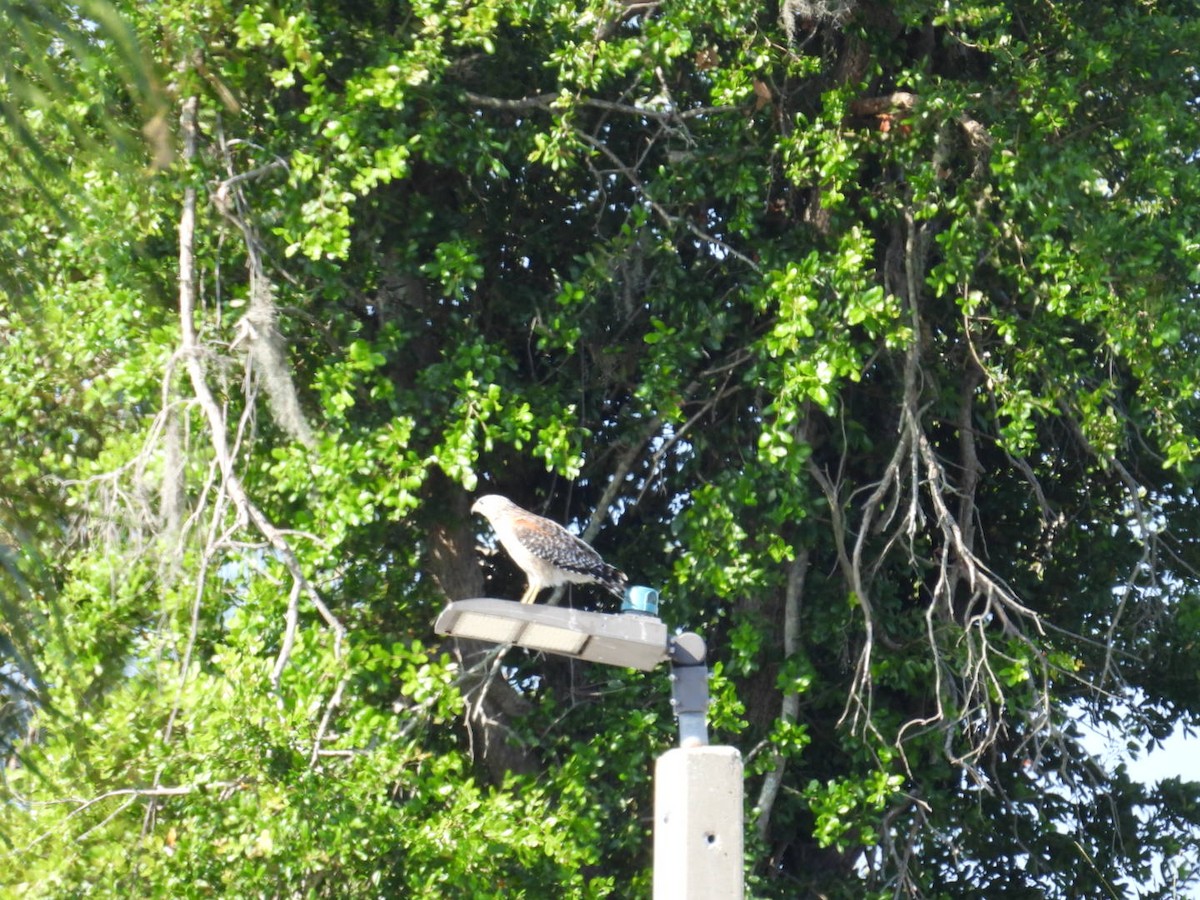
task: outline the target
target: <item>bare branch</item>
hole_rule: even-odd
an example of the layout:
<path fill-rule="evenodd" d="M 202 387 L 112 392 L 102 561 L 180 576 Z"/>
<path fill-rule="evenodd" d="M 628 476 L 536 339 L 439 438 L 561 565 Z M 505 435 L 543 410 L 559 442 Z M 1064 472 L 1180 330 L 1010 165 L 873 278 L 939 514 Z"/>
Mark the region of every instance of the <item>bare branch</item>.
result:
<path fill-rule="evenodd" d="M 246 173 L 235 173 L 230 148 L 220 133 L 220 143 L 229 177 L 220 184 L 213 197 L 215 208 L 241 231 L 246 252 L 249 283 L 249 302 L 246 312 L 238 323 L 238 333 L 230 347 L 246 343 L 248 369 L 252 369 L 261 379 L 274 420 L 289 436 L 308 447 L 315 445 L 315 436 L 301 408 L 298 392 L 293 380 L 285 342 L 278 326 L 279 314 L 274 298 L 274 287 L 267 275 L 263 259 L 264 245 L 250 219 L 250 209 L 241 187 L 252 175 L 258 176 L 284 166 L 278 160 Z"/>
<path fill-rule="evenodd" d="M 1115 455 L 1107 456 L 1099 453 L 1072 411 L 1063 404 L 1059 406 L 1064 418 L 1077 442 L 1105 468 L 1113 472 L 1126 490 L 1126 498 L 1135 536 L 1142 543 L 1142 552 L 1121 589 L 1117 605 L 1110 620 L 1105 637 L 1105 659 L 1097 684 L 1102 687 L 1110 681 L 1119 682 L 1118 668 L 1114 658 L 1116 633 L 1124 618 L 1130 601 L 1145 587 L 1154 585 L 1159 539 L 1159 529 L 1155 524 L 1153 514 L 1146 504 L 1147 490 Z M 1138 583 L 1143 575 L 1149 577 L 1150 585 Z"/>
<path fill-rule="evenodd" d="M 800 612 L 810 561 L 809 549 L 803 548 L 789 566 L 785 595 L 783 642 L 783 654 L 785 662 L 793 658 L 798 651 Z M 756 829 L 760 839 L 766 842 L 769 832 L 771 814 L 786 772 L 787 759 L 776 750 L 774 767 L 764 778 L 756 805 L 758 810 Z M 799 715 L 799 694 L 792 690 L 784 693 L 781 704 L 780 721 L 789 724 L 794 723 Z"/>
<path fill-rule="evenodd" d="M 299 617 L 299 601 L 301 590 L 300 581 L 293 580 L 292 587 L 285 616 L 285 631 L 276 663 L 271 675 L 272 688 L 279 689 L 283 670 L 285 669 L 295 642 Z"/>
<path fill-rule="evenodd" d="M 315 767 L 320 757 L 321 746 L 334 715 L 340 705 L 344 690 L 350 679 L 348 675 L 340 680 L 336 688 L 325 705 L 325 710 L 313 738 L 313 746 L 309 763 L 310 767 Z"/>
<path fill-rule="evenodd" d="M 917 96 L 911 92 L 897 91 L 889 94 L 879 96 L 860 98 L 851 102 L 848 107 L 849 111 L 854 115 L 867 116 L 904 112 L 908 112 L 915 108 L 917 101 Z"/>
<path fill-rule="evenodd" d="M 184 192 L 179 225 L 179 310 L 181 334 L 178 356 L 183 362 L 197 404 L 207 424 L 207 434 L 213 451 L 217 493 L 212 504 L 209 531 L 196 576 L 188 641 L 182 659 L 176 699 L 164 729 L 164 741 L 170 741 L 182 706 L 182 694 L 191 669 L 192 654 L 199 632 L 201 607 L 209 567 L 215 548 L 227 544 L 237 529 L 251 526 L 263 537 L 272 554 L 288 570 L 293 582 L 284 641 L 271 681 L 276 685 L 294 642 L 297 597 L 305 595 L 334 632 L 334 655 L 339 659 L 345 630 L 308 579 L 286 536 L 251 499 L 237 471 L 236 462 L 253 410 L 253 402 L 248 402 L 230 443 L 226 410 L 220 407 L 208 384 L 205 357 L 196 326 L 197 304 L 196 267 L 194 254 L 197 196 L 196 188 L 188 184 Z M 198 97 L 194 96 L 185 99 L 181 119 L 185 161 L 194 160 L 197 150 Z M 341 696 L 344 680 L 333 692 L 315 736 L 313 762 Z M 148 806 L 142 836 L 153 826 L 156 808 L 153 802 Z M 234 522 L 225 524 L 227 504 L 233 504 Z M 155 777 L 156 789 L 161 771 Z"/>
<path fill-rule="evenodd" d="M 658 432 L 662 422 L 658 416 L 653 416 L 643 427 L 638 440 L 628 446 L 618 459 L 612 475 L 581 536 L 585 542 L 591 542 L 599 532 L 634 463 L 648 444 Z"/>
<path fill-rule="evenodd" d="M 686 230 L 705 243 L 743 262 L 756 272 L 760 271 L 758 264 L 747 256 L 718 238 L 706 232 L 689 219 L 673 215 L 653 198 L 637 174 L 635 168 L 626 164 L 603 142 L 583 132 L 575 130 L 577 138 L 600 153 L 612 162 L 617 169 L 630 183 L 663 224 L 673 228 L 682 225 Z"/>
<path fill-rule="evenodd" d="M 555 93 L 548 93 L 519 98 L 501 98 L 482 95 L 467 90 L 464 95 L 469 102 L 477 106 L 508 111 L 545 110 L 550 109 L 560 95 Z"/>
<path fill-rule="evenodd" d="M 977 547 L 976 495 L 981 475 L 973 418 L 977 390 L 985 375 L 982 366 L 971 366 L 959 392 L 958 457 L 952 478 L 930 435 L 922 402 L 924 371 L 921 358 L 929 339 L 920 306 L 928 243 L 927 228 L 908 212 L 896 237 L 885 270 L 889 285 L 905 300 L 913 335 L 904 358 L 897 442 L 880 476 L 862 502 L 853 504 L 858 511 L 851 548 L 841 494 L 826 472 L 811 462 L 808 470 L 829 501 L 839 565 L 864 614 L 864 633 L 842 721 L 850 720 L 853 727 L 875 731 L 872 715 L 871 659 L 876 642 L 882 640 L 871 602 L 871 577 L 898 545 L 906 547 L 913 565 L 925 565 L 915 558 L 918 535 L 931 539 L 936 552 L 924 610 L 925 638 L 934 673 L 933 710 L 900 725 L 892 741 L 907 766 L 903 745 L 910 734 L 934 726 L 943 733 L 946 757 L 983 783 L 978 767 L 984 753 L 999 739 L 1005 726 L 1006 684 L 999 674 L 1000 668 L 1024 663 L 996 643 L 997 633 L 1025 644 L 1037 667 L 1037 722 L 1049 721 L 1051 664 L 1029 633 L 1044 634 L 1042 619 L 985 563 Z M 871 537 L 890 527 L 905 494 L 907 507 L 881 547 Z M 958 633 L 952 664 L 946 635 Z M 962 630 L 949 632 L 939 626 L 942 621 L 956 621 Z"/>

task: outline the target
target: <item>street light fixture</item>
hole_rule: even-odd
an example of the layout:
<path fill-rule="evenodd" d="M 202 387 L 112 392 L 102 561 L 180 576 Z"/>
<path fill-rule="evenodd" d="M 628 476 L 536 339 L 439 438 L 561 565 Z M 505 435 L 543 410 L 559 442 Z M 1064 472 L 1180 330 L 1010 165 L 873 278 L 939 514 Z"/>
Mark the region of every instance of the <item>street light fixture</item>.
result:
<path fill-rule="evenodd" d="M 657 591 L 639 585 L 627 589 L 621 615 L 522 604 L 490 597 L 451 602 L 434 623 L 436 633 L 498 644 L 509 644 L 617 667 L 650 671 L 665 661 L 671 664 L 672 704 L 678 723 L 681 744 L 657 759 L 655 769 L 654 900 L 740 900 L 743 896 L 743 807 L 742 760 L 735 747 L 709 747 L 707 734 L 708 678 L 705 641 L 693 632 L 671 635 L 657 614 Z"/>
<path fill-rule="evenodd" d="M 668 634 L 665 624 L 655 616 L 632 614 L 615 615 L 553 607 L 519 604 L 504 599 L 480 598 L 452 602 L 438 617 L 435 627 L 437 633 L 501 644 L 510 644 L 619 667 L 650 671 L 667 659 Z"/>

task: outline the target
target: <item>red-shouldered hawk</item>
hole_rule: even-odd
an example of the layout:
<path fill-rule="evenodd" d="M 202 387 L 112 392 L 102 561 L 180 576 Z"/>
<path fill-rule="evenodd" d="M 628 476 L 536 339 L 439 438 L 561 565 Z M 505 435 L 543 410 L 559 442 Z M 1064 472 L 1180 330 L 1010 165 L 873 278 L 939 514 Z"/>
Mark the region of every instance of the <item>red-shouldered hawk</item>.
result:
<path fill-rule="evenodd" d="M 619 597 L 624 596 L 627 577 L 614 567 L 605 563 L 596 551 L 583 541 L 555 522 L 526 511 L 500 495 L 485 495 L 476 501 L 471 511 L 483 515 L 491 524 L 501 544 L 528 579 L 528 586 L 521 598 L 520 603 L 532 603 L 543 589 L 570 583 L 596 583 Z"/>

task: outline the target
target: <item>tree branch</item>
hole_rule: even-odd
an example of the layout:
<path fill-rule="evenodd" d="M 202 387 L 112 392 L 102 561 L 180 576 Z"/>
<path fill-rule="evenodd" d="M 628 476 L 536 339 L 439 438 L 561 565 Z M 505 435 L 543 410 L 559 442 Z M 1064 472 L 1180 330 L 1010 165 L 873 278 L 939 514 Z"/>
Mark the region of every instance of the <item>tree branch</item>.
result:
<path fill-rule="evenodd" d="M 340 658 L 345 628 L 333 614 L 305 574 L 301 564 L 285 535 L 251 499 L 236 469 L 237 445 L 230 447 L 225 414 L 208 386 L 202 348 L 196 326 L 196 271 L 194 247 L 195 239 L 197 190 L 190 184 L 185 187 L 179 225 L 179 311 L 181 335 L 179 355 L 183 360 L 195 398 L 207 422 L 209 436 L 219 474 L 219 497 L 228 497 L 236 512 L 236 520 L 230 531 L 249 524 L 259 532 L 292 577 L 292 598 L 305 594 L 333 632 L 335 658 Z M 198 136 L 198 98 L 194 95 L 184 101 L 181 119 L 185 163 L 190 163 L 196 157 Z M 204 576 L 202 567 L 193 606 L 191 637 L 182 662 L 180 692 L 190 670 L 191 652 L 197 631 Z M 272 677 L 276 685 L 294 639 L 293 615 L 289 607 L 284 643 Z M 333 693 L 315 737 L 314 746 L 318 747 L 344 686 L 344 680 Z M 180 707 L 177 701 L 165 727 L 164 741 L 170 740 Z M 212 521 L 215 528 L 223 504 L 218 500 Z M 153 803 L 148 813 L 147 824 L 152 820 Z M 209 546 L 219 543 L 210 535 Z M 243 430 L 239 424 L 238 443 Z"/>
<path fill-rule="evenodd" d="M 222 133 L 218 138 L 229 177 L 221 182 L 213 198 L 217 210 L 241 232 L 247 256 L 246 262 L 249 282 L 249 302 L 246 312 L 238 323 L 238 334 L 231 343 L 231 349 L 244 341 L 247 347 L 247 368 L 257 373 L 265 390 L 269 408 L 277 425 L 293 439 L 310 448 L 315 445 L 315 435 L 302 410 L 287 354 L 286 343 L 278 327 L 279 313 L 274 298 L 275 289 L 267 275 L 263 260 L 264 244 L 250 220 L 250 210 L 241 185 L 253 175 L 261 175 L 285 165 L 277 160 L 247 173 L 235 174 L 231 153 Z"/>
<path fill-rule="evenodd" d="M 799 632 L 800 614 L 806 580 L 810 564 L 810 553 L 807 547 L 799 551 L 789 567 L 785 595 L 783 642 L 783 655 L 785 663 L 794 657 L 799 647 Z M 787 764 L 787 758 L 777 750 L 773 753 L 776 763 L 764 778 L 756 805 L 758 810 L 756 829 L 760 840 L 766 842 L 769 832 L 772 810 L 785 776 Z M 799 714 L 799 693 L 793 690 L 784 692 L 781 704 L 780 721 L 789 725 L 795 722 Z"/>
<path fill-rule="evenodd" d="M 752 259 L 718 238 L 706 232 L 689 219 L 673 215 L 652 197 L 638 176 L 634 168 L 624 163 L 607 145 L 585 133 L 575 130 L 577 138 L 599 152 L 613 163 L 619 173 L 625 177 L 661 221 L 669 227 L 677 227 L 681 224 L 688 231 L 703 242 L 745 263 L 755 272 L 761 271 L 759 265 Z"/>

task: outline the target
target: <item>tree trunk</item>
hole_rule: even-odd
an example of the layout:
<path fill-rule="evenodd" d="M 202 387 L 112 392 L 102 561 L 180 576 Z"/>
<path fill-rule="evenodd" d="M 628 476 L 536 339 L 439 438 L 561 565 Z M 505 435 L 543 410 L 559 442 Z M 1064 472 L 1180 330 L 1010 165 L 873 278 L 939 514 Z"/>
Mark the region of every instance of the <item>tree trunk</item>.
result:
<path fill-rule="evenodd" d="M 471 746 L 491 781 L 499 785 L 507 773 L 532 774 L 540 770 L 540 763 L 533 748 L 519 742 L 508 724 L 512 717 L 527 714 L 529 702 L 505 680 L 501 672 L 504 648 L 474 640 L 454 639 L 454 652 L 463 673 L 461 688 L 467 704 L 466 723 Z M 450 601 L 483 596 L 484 588 L 466 496 L 451 485 L 437 491 L 444 496 L 430 508 L 450 511 L 448 515 L 433 525 L 430 531 L 429 570 L 435 582 Z"/>

